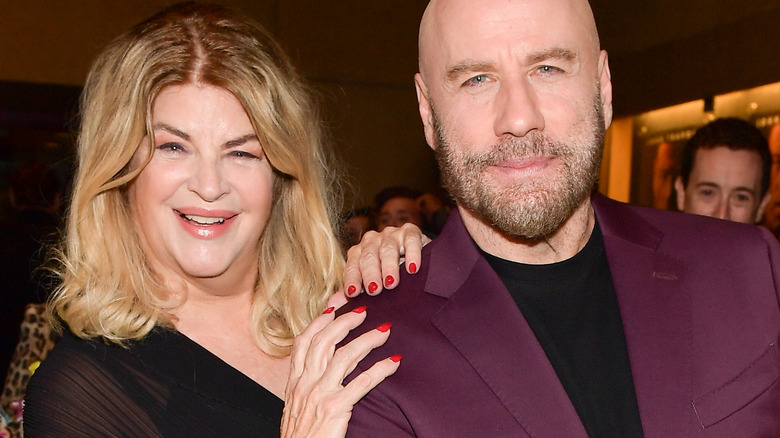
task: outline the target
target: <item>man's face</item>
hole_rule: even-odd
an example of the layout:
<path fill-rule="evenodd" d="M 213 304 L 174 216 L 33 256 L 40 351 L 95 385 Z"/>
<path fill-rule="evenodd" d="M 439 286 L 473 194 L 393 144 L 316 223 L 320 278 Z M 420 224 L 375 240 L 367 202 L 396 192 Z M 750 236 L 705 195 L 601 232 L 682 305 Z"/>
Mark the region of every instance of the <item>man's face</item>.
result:
<path fill-rule="evenodd" d="M 422 228 L 423 223 L 421 215 L 417 205 L 415 199 L 403 197 L 395 197 L 388 200 L 381 206 L 378 217 L 377 226 L 377 231 L 381 231 L 385 228 L 389 226 L 399 227 L 406 223 L 412 223 Z"/>
<path fill-rule="evenodd" d="M 477 8 L 469 1 L 450 0 L 429 6 L 436 9 L 421 26 L 421 72 L 416 78 L 420 108 L 428 142 L 436 151 L 445 184 L 459 204 L 496 226 L 508 236 L 539 241 L 556 231 L 586 199 L 597 177 L 604 132 L 611 118 L 611 88 L 605 52 L 599 52 L 597 38 L 587 2 L 576 0 L 530 0 L 522 2 L 484 1 Z"/>
<path fill-rule="evenodd" d="M 769 196 L 761 196 L 762 164 L 760 155 L 756 151 L 742 150 L 734 150 L 722 146 L 709 149 L 700 149 L 696 151 L 687 186 L 683 186 L 682 179 L 678 178 L 675 184 L 679 209 L 686 212 L 751 224 L 760 221 Z"/>

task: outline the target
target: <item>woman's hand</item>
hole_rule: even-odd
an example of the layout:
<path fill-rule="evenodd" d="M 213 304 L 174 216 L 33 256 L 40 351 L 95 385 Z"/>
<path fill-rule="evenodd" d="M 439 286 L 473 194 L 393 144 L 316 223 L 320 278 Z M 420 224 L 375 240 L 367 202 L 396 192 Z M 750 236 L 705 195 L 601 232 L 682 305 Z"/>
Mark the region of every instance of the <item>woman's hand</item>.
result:
<path fill-rule="evenodd" d="M 314 437 L 319 438 L 345 437 L 353 406 L 367 393 L 386 378 L 397 370 L 401 356 L 397 355 L 377 362 L 370 368 L 357 376 L 346 386 L 341 385 L 343 381 L 372 349 L 384 344 L 389 335 L 390 324 L 386 323 L 365 333 L 337 350 L 335 346 L 352 330 L 365 320 L 365 307 L 357 308 L 335 319 L 332 306 L 321 315 L 313 320 L 305 330 L 295 339 L 291 360 L 291 371 L 285 391 L 285 404 L 282 421 L 282 438 Z"/>
<path fill-rule="evenodd" d="M 387 227 L 381 232 L 369 231 L 364 235 L 359 244 L 352 247 L 348 250 L 346 265 L 344 271 L 345 294 L 349 297 L 357 296 L 363 289 L 363 284 L 369 296 L 379 294 L 383 288 L 392 289 L 397 286 L 399 279 L 399 264 L 404 261 L 407 272 L 414 275 L 420 268 L 422 247 L 431 241 L 417 226 L 410 223 L 406 223 L 400 227 Z"/>

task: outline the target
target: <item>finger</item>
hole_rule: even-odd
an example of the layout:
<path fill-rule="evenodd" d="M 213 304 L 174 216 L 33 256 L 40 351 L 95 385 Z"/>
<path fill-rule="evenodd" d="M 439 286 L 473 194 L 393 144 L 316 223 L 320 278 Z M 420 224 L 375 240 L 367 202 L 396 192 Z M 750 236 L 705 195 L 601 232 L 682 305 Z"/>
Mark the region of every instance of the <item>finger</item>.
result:
<path fill-rule="evenodd" d="M 330 296 L 326 304 L 326 308 L 332 307 L 337 310 L 338 309 L 348 302 L 347 298 L 343 289 L 339 291 Z"/>
<path fill-rule="evenodd" d="M 330 323 L 335 317 L 332 309 L 329 306 L 324 312 L 313 320 L 306 328 L 305 330 L 294 339 L 291 352 L 290 367 L 290 373 L 285 391 L 285 396 L 293 388 L 304 369 L 305 362 L 313 337 Z"/>
<path fill-rule="evenodd" d="M 391 234 L 395 227 L 386 227 L 381 234 L 374 231 L 370 231 L 365 234 L 360 244 L 362 248 L 358 262 L 364 290 L 370 295 L 374 295 L 381 292 L 383 282 L 380 257 L 380 249 L 386 235 Z"/>
<path fill-rule="evenodd" d="M 344 402 L 354 406 L 362 398 L 386 378 L 396 372 L 401 363 L 402 355 L 395 355 L 379 361 L 370 368 L 357 376 L 345 387 L 343 392 Z"/>
<path fill-rule="evenodd" d="M 343 278 L 347 297 L 356 297 L 363 289 L 363 285 L 366 285 L 365 290 L 369 290 L 372 281 L 375 285 L 371 288 L 375 290 L 381 283 L 381 272 L 378 259 L 379 246 L 381 242 L 381 238 L 380 234 L 374 231 L 368 231 L 364 235 L 359 244 L 352 247 L 348 250 L 347 259 L 344 270 Z"/>
<path fill-rule="evenodd" d="M 385 236 L 379 249 L 379 259 L 381 266 L 383 285 L 384 289 L 394 289 L 398 284 L 401 260 L 404 253 L 403 242 L 402 236 L 400 235 L 402 228 L 394 230 L 392 235 Z M 377 292 L 368 294 L 375 295 L 381 293 L 381 287 Z"/>
<path fill-rule="evenodd" d="M 360 325 L 366 319 L 365 307 L 359 307 L 336 318 L 312 336 L 304 362 L 304 366 L 302 377 L 308 374 L 310 380 L 315 381 L 319 378 L 326 369 L 333 356 L 336 349 L 336 345 L 344 339 L 350 331 Z"/>
<path fill-rule="evenodd" d="M 312 320 L 302 333 L 295 337 L 291 353 L 291 370 L 294 374 L 298 374 L 303 368 L 303 364 L 311 345 L 313 337 L 319 333 L 335 319 L 334 306 L 328 306 L 323 313 Z"/>
<path fill-rule="evenodd" d="M 319 383 L 324 388 L 339 388 L 343 381 L 372 350 L 384 344 L 387 340 L 390 334 L 391 323 L 387 322 L 379 325 L 379 326 L 362 334 L 345 345 L 341 346 L 335 352 Z"/>
<path fill-rule="evenodd" d="M 419 271 L 421 264 L 421 248 L 431 242 L 431 239 L 426 236 L 418 227 L 410 225 L 408 228 L 406 224 L 401 228 L 404 232 L 402 237 L 405 256 L 405 266 L 407 273 L 414 274 Z"/>
<path fill-rule="evenodd" d="M 416 235 L 421 234 L 420 230 L 417 226 L 410 223 L 407 223 L 398 228 L 392 227 L 388 227 L 380 233 L 383 238 L 379 247 L 379 258 L 381 265 L 383 287 L 386 289 L 394 289 L 398 284 L 399 279 L 400 265 L 405 254 L 405 242 L 407 234 Z M 375 295 L 381 292 L 381 288 L 375 292 L 370 294 Z"/>
<path fill-rule="evenodd" d="M 356 297 L 362 290 L 362 280 L 359 263 L 363 248 L 362 248 L 360 244 L 348 248 L 347 255 L 343 272 L 343 276 L 344 292 L 347 297 Z"/>

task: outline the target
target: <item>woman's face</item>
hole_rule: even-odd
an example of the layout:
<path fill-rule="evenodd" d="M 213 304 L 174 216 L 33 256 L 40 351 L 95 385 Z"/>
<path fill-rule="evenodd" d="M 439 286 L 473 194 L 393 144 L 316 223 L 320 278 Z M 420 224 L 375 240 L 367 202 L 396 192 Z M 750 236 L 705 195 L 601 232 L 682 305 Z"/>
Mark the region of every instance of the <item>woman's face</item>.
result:
<path fill-rule="evenodd" d="M 131 186 L 129 196 L 133 218 L 152 268 L 166 279 L 183 279 L 189 283 L 218 285 L 233 287 L 242 282 L 251 287 L 256 277 L 259 239 L 269 217 L 272 197 L 272 171 L 244 108 L 232 94 L 218 87 L 187 84 L 165 88 L 157 97 L 152 108 L 152 123 L 155 139 L 153 157 Z M 142 164 L 148 153 L 144 142 L 133 157 L 133 166 Z M 223 290 L 227 294 L 237 291 Z"/>

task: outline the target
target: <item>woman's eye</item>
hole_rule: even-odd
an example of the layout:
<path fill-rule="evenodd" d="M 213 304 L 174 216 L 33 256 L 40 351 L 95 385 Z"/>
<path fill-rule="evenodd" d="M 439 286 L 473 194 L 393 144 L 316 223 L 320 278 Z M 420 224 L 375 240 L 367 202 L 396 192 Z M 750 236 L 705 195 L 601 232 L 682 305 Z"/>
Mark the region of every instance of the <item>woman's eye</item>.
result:
<path fill-rule="evenodd" d="M 232 153 L 231 151 L 231 155 L 236 157 L 239 158 L 243 158 L 256 159 L 259 157 L 251 153 L 244 151 L 233 151 Z"/>
<path fill-rule="evenodd" d="M 183 146 L 177 143 L 172 142 L 168 142 L 157 146 L 157 150 L 162 150 L 176 152 L 180 152 L 185 150 Z"/>

